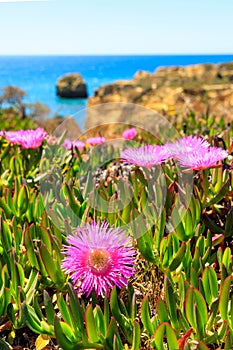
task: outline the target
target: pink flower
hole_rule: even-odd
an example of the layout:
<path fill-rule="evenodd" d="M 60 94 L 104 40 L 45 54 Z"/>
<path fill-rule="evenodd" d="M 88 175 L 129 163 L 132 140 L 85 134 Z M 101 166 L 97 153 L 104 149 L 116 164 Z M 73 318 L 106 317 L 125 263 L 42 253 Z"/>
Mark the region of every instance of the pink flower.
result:
<path fill-rule="evenodd" d="M 36 148 L 40 147 L 47 134 L 42 128 L 38 128 L 35 130 L 22 130 L 10 132 L 5 132 L 5 136 L 8 141 L 13 144 L 18 144 L 23 148 Z"/>
<path fill-rule="evenodd" d="M 85 145 L 82 141 L 78 140 L 74 141 L 73 142 L 73 147 L 75 147 L 79 149 L 82 149 Z"/>
<path fill-rule="evenodd" d="M 59 140 L 60 139 L 55 136 L 51 136 L 47 135 L 46 139 L 48 144 L 51 145 L 57 145 L 59 141 Z"/>
<path fill-rule="evenodd" d="M 168 153 L 166 149 L 162 146 L 145 145 L 145 146 L 137 148 L 130 148 L 123 151 L 121 153 L 120 157 L 128 163 L 138 165 L 136 166 L 141 166 L 146 168 L 151 169 L 153 166 L 161 164 L 162 162 L 168 158 Z"/>
<path fill-rule="evenodd" d="M 223 150 L 222 148 L 214 147 L 200 147 L 199 149 L 195 149 L 192 151 L 187 152 L 189 153 L 184 153 L 184 152 L 179 154 L 178 159 L 181 165 L 189 169 L 197 170 L 214 167 L 217 162 L 222 160 L 228 157 L 228 155 L 227 151 Z"/>
<path fill-rule="evenodd" d="M 131 140 L 135 138 L 137 134 L 137 132 L 135 128 L 132 128 L 125 130 L 122 135 L 124 139 L 129 140 Z"/>
<path fill-rule="evenodd" d="M 18 143 L 20 136 L 20 132 L 22 131 L 6 131 L 5 134 L 6 139 L 11 143 L 14 144 Z"/>
<path fill-rule="evenodd" d="M 82 141 L 78 140 L 72 141 L 68 139 L 65 139 L 63 143 L 63 147 L 69 150 L 73 149 L 75 147 L 79 149 L 82 149 L 85 145 Z"/>
<path fill-rule="evenodd" d="M 0 131 L 0 137 L 2 137 L 6 134 L 5 133 L 4 131 Z"/>
<path fill-rule="evenodd" d="M 88 138 L 86 142 L 86 143 L 93 146 L 94 145 L 99 145 L 104 143 L 105 142 L 105 138 L 103 137 L 98 136 L 100 137 L 96 137 Z"/>
<path fill-rule="evenodd" d="M 72 141 L 68 139 L 65 139 L 63 143 L 63 147 L 69 150 L 73 149 L 72 148 Z"/>
<path fill-rule="evenodd" d="M 167 143 L 164 145 L 167 150 L 170 154 L 170 158 L 178 158 L 180 154 L 185 154 L 193 151 L 197 151 L 201 148 L 207 149 L 210 145 L 209 142 L 202 138 L 196 136 L 190 135 L 190 136 L 178 139 L 176 142 L 171 143 Z"/>
<path fill-rule="evenodd" d="M 125 233 L 119 228 L 109 227 L 108 223 L 93 222 L 92 225 L 88 223 L 84 226 L 77 229 L 74 235 L 69 235 L 67 240 L 70 245 L 65 247 L 64 254 L 67 255 L 62 262 L 62 266 L 68 274 L 71 274 L 71 278 L 74 284 L 77 285 L 79 293 L 83 293 L 89 296 L 93 290 L 99 295 L 103 296 L 111 290 L 115 285 L 122 289 L 127 283 L 127 279 L 133 275 L 135 270 L 134 267 L 136 253 L 132 246 L 132 241 L 130 237 L 126 237 Z"/>

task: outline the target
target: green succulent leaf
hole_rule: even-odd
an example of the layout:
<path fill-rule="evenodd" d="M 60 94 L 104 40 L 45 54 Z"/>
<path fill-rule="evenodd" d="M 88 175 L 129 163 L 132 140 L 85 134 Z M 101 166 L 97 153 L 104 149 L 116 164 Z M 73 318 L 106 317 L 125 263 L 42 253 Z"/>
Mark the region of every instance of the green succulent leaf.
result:
<path fill-rule="evenodd" d="M 228 276 L 224 281 L 221 287 L 220 294 L 219 309 L 221 317 L 221 318 L 229 323 L 229 311 L 230 291 L 232 286 L 233 278 L 232 276 Z"/>
<path fill-rule="evenodd" d="M 99 340 L 99 339 L 96 327 L 96 323 L 94 317 L 92 305 L 90 305 L 86 308 L 85 315 L 85 321 L 88 338 L 93 342 L 98 342 Z"/>
<path fill-rule="evenodd" d="M 168 267 L 170 271 L 173 271 L 177 269 L 182 262 L 183 261 L 186 249 L 186 244 L 187 243 L 183 242 L 178 250 L 174 256 Z"/>
<path fill-rule="evenodd" d="M 164 337 L 166 337 L 166 340 L 169 350 L 178 350 L 179 347 L 176 335 L 173 329 L 169 323 L 165 322 L 163 323 L 162 323 L 157 327 L 153 337 L 155 345 L 157 350 L 165 350 L 167 347 L 165 347 L 164 342 Z"/>
<path fill-rule="evenodd" d="M 229 237 L 233 235 L 233 208 L 231 208 L 227 214 L 226 219 L 225 227 L 225 231 L 224 233 L 225 237 Z"/>
<path fill-rule="evenodd" d="M 204 297 L 203 296 L 196 288 L 190 287 L 187 292 L 186 294 L 185 305 L 185 310 L 186 316 L 190 324 L 196 332 L 197 332 L 201 339 L 203 339 L 205 335 L 205 327 L 207 323 L 208 319 L 208 315 L 207 308 Z"/>
<path fill-rule="evenodd" d="M 135 321 L 133 327 L 133 338 L 132 345 L 131 349 L 133 350 L 137 350 L 140 349 L 140 345 L 141 343 L 140 338 L 141 332 L 139 323 Z"/>
<path fill-rule="evenodd" d="M 169 278 L 165 276 L 164 284 L 165 298 L 167 307 L 171 322 L 172 326 L 177 330 L 179 330 L 179 323 L 177 315 L 177 306 L 173 287 L 171 282 Z"/>
<path fill-rule="evenodd" d="M 203 272 L 202 279 L 205 296 L 208 305 L 211 305 L 218 295 L 218 282 L 217 275 L 215 271 L 212 267 L 207 267 Z"/>
<path fill-rule="evenodd" d="M 154 334 L 154 329 L 153 325 L 151 321 L 150 308 L 148 298 L 149 297 L 145 297 L 142 302 L 141 313 L 142 321 L 143 325 L 147 331 L 151 336 Z"/>
<path fill-rule="evenodd" d="M 22 215 L 27 211 L 29 203 L 29 193 L 28 188 L 24 185 L 22 185 L 19 191 L 18 197 L 17 200 L 17 204 L 18 214 L 21 215 Z"/>
<path fill-rule="evenodd" d="M 42 243 L 41 242 L 40 254 L 47 272 L 49 275 L 51 279 L 57 286 L 61 288 L 64 284 L 65 280 L 64 274 L 61 270 L 60 262 L 50 254 L 46 246 Z"/>
<path fill-rule="evenodd" d="M 143 231 L 140 232 L 145 232 L 144 234 L 137 239 L 137 245 L 141 253 L 145 259 L 149 262 L 155 262 L 155 258 L 153 249 L 151 236 L 149 232 L 146 232 L 146 228 L 145 227 Z"/>
<path fill-rule="evenodd" d="M 209 207 L 215 204 L 220 202 L 228 192 L 229 191 L 230 179 L 229 177 L 226 182 L 223 185 L 217 194 L 204 204 L 204 208 Z"/>
<path fill-rule="evenodd" d="M 84 324 L 84 312 L 83 308 L 80 304 L 76 291 L 73 288 L 69 282 L 68 285 L 68 289 L 70 305 L 70 314 L 72 317 L 72 321 L 74 325 L 77 325 L 77 327 L 80 331 L 83 337 L 83 339 L 86 339 L 85 332 L 86 334 L 86 330 Z"/>
<path fill-rule="evenodd" d="M 71 350 L 82 349 L 82 347 L 77 347 L 76 349 L 73 343 L 72 343 L 64 333 L 59 320 L 57 316 L 56 315 L 54 324 L 56 339 L 57 337 L 58 342 L 62 349 Z"/>
<path fill-rule="evenodd" d="M 230 247 L 227 247 L 224 251 L 222 258 L 222 264 L 224 265 L 228 272 L 230 274 L 232 270 L 232 258 L 231 251 Z"/>
<path fill-rule="evenodd" d="M 132 325 L 127 317 L 123 314 L 122 313 L 119 306 L 117 295 L 116 287 L 114 287 L 111 294 L 110 301 L 110 305 L 112 313 L 115 318 L 119 324 L 123 331 L 125 336 L 130 343 L 132 343 Z"/>
<path fill-rule="evenodd" d="M 50 336 L 54 336 L 54 330 L 52 325 L 48 325 L 43 319 L 40 319 L 33 308 L 25 303 L 24 304 L 24 313 L 26 317 L 26 321 L 29 328 L 36 333 L 41 334 L 46 334 Z"/>
<path fill-rule="evenodd" d="M 157 304 L 157 311 L 160 322 L 166 322 L 170 321 L 168 319 L 168 314 L 165 302 L 161 299 L 159 297 Z"/>
<path fill-rule="evenodd" d="M 123 350 L 124 348 L 120 337 L 115 319 L 112 317 L 109 324 L 107 331 L 106 336 L 104 343 L 106 349 L 112 349 L 114 342 L 118 344 L 119 347 L 117 348 L 116 346 L 116 350 L 117 349 Z"/>
<path fill-rule="evenodd" d="M 46 317 L 49 324 L 53 324 L 54 322 L 55 313 L 51 299 L 47 291 L 45 289 L 44 291 L 44 302 Z"/>

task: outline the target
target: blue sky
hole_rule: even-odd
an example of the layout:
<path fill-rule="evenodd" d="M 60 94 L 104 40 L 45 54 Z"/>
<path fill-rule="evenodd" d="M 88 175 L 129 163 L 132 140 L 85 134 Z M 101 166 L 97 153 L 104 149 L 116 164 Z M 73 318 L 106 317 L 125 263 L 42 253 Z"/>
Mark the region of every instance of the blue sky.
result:
<path fill-rule="evenodd" d="M 189 53 L 193 54 L 206 53 L 233 53 L 233 1 L 229 0 L 140 0 L 59 0 L 15 2 L 7 2 L 7 0 L 0 0 L 0 54 L 164 54 L 176 54 Z"/>

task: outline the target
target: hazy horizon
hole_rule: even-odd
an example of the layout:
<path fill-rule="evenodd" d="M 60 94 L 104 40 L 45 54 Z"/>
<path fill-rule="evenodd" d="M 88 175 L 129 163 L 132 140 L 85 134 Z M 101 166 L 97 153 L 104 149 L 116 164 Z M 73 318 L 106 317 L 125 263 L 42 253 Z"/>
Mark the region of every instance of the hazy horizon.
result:
<path fill-rule="evenodd" d="M 38 0 L 14 1 L 0 0 L 0 24 L 1 38 L 0 55 L 8 56 L 23 55 L 94 55 L 189 55 L 223 55 L 232 54 L 233 50 L 232 45 L 233 27 L 232 23 L 233 3 L 226 0 L 219 1 L 215 0 L 192 0 L 188 2 L 184 0 L 166 0 L 162 1 L 148 0 L 142 2 L 138 0 L 121 0 L 111 3 L 107 0 L 79 2 L 75 0 L 52 0 L 42 1 Z"/>

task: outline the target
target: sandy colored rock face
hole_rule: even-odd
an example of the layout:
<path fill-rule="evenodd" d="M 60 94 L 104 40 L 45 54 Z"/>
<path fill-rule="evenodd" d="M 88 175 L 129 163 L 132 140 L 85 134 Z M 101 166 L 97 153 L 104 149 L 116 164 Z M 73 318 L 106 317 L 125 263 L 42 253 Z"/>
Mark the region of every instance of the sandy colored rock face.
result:
<path fill-rule="evenodd" d="M 76 73 L 70 73 L 58 79 L 56 86 L 56 93 L 59 97 L 70 98 L 87 98 L 88 94 L 87 93 L 87 87 L 80 74 Z"/>
<path fill-rule="evenodd" d="M 140 71 L 136 73 L 134 78 L 130 81 L 122 81 L 100 87 L 95 93 L 94 97 L 89 98 L 88 103 L 88 107 L 106 103 L 119 102 L 138 104 L 162 114 L 169 118 L 169 114 L 171 110 L 180 118 L 185 115 L 188 111 L 193 110 L 199 117 L 207 111 L 219 118 L 223 117 L 228 121 L 233 120 L 233 106 L 232 102 L 233 82 L 233 62 L 219 64 L 206 64 L 192 65 L 185 67 L 160 67 L 153 74 L 151 73 Z M 87 115 L 86 127 L 90 127 L 99 122 L 95 118 L 92 112 Z M 117 122 L 123 120 L 122 113 L 120 117 L 115 116 Z M 108 115 L 106 118 L 112 120 L 113 116 Z M 125 122 L 129 122 L 126 117 Z"/>

